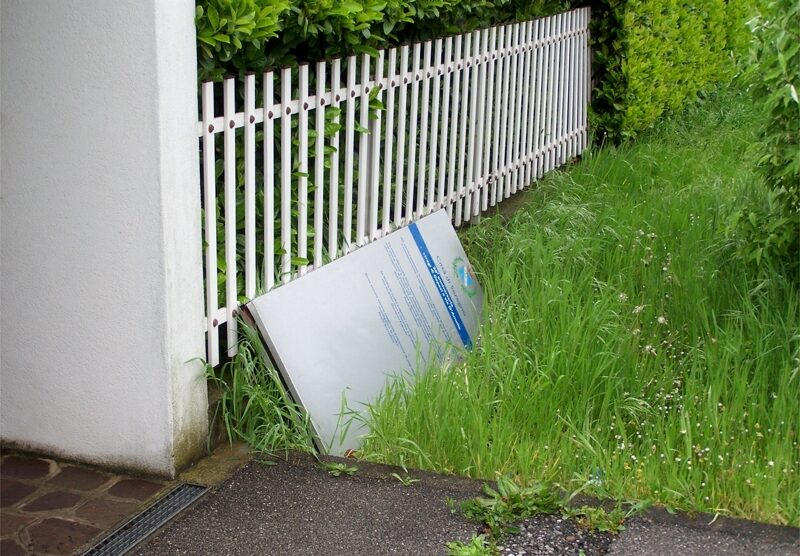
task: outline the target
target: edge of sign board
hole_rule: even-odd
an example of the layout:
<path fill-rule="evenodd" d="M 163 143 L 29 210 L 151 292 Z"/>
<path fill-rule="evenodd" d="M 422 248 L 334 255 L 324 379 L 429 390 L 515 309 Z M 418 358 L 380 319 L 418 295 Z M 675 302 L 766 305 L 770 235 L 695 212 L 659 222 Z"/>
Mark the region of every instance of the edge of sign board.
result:
<path fill-rule="evenodd" d="M 294 403 L 299 406 L 302 411 L 308 415 L 303 402 L 289 375 L 285 370 L 285 365 L 280 356 L 279 351 L 274 344 L 258 311 L 253 311 L 248 309 L 249 314 L 250 313 L 256 324 L 259 335 L 266 344 L 268 354 L 272 360 L 271 362 L 285 384 Z M 309 423 L 313 436 L 313 440 L 318 451 L 323 452 L 327 450 L 313 419 L 309 418 L 307 422 Z"/>

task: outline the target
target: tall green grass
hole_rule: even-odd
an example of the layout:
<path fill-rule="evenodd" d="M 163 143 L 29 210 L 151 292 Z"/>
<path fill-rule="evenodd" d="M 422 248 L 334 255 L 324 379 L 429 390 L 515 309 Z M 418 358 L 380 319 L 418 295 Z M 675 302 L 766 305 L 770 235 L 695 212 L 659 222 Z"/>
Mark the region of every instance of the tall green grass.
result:
<path fill-rule="evenodd" d="M 229 440 L 246 442 L 255 451 L 273 454 L 294 450 L 315 453 L 312 428 L 308 414 L 293 401 L 268 355 L 265 347 L 256 329 L 241 321 L 238 326 L 240 335 L 237 354 L 218 369 L 206 364 L 206 379 L 219 390 L 219 400 L 214 417 L 220 416 Z"/>
<path fill-rule="evenodd" d="M 529 205 L 506 222 L 494 216 L 465 231 L 462 239 L 486 293 L 485 321 L 478 346 L 458 366 L 428 371 L 412 386 L 398 379 L 369 410 L 370 432 L 362 451 L 370 459 L 479 477 L 494 477 L 498 471 L 524 480 L 552 480 L 569 489 L 584 487 L 599 495 L 625 499 L 650 499 L 671 507 L 747 517 L 769 522 L 797 524 L 800 517 L 800 294 L 777 268 L 756 276 L 734 257 L 737 238 L 723 234 L 728 215 L 745 201 L 765 194 L 747 150 L 753 139 L 758 111 L 737 93 L 731 91 L 669 121 L 634 144 L 589 152 L 578 165 L 544 180 Z"/>

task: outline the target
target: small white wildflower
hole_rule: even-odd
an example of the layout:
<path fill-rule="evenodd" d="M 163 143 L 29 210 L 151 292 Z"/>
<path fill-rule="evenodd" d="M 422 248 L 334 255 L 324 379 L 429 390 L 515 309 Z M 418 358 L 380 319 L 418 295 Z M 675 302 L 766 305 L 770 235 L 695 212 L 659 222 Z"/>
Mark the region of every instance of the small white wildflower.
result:
<path fill-rule="evenodd" d="M 661 315 L 657 317 L 657 323 L 663 325 L 667 323 L 667 318 L 665 315 Z"/>
<path fill-rule="evenodd" d="M 628 297 L 626 293 L 622 292 L 620 292 L 618 296 L 618 300 L 621 302 L 626 302 L 628 299 Z"/>
<path fill-rule="evenodd" d="M 641 313 L 645 308 L 647 306 L 643 305 L 636 305 L 632 311 L 632 314 L 636 315 Z"/>

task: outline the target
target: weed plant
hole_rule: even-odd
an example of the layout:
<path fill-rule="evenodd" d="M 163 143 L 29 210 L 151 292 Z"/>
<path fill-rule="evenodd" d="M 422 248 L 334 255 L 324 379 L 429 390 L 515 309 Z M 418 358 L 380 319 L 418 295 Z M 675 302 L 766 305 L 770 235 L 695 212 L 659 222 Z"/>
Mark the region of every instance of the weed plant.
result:
<path fill-rule="evenodd" d="M 272 454 L 289 450 L 299 450 L 315 454 L 312 431 L 308 415 L 293 402 L 268 356 L 258 333 L 244 322 L 239 322 L 240 336 L 237 355 L 218 370 L 209 365 L 205 366 L 208 380 L 219 388 L 221 394 L 217 412 L 222 418 L 229 440 L 245 441 L 253 450 Z"/>
<path fill-rule="evenodd" d="M 358 470 L 358 466 L 351 466 L 345 463 L 337 462 L 320 461 L 318 464 L 320 468 L 328 472 L 329 475 L 336 477 L 344 475 L 349 476 L 353 476 Z"/>
<path fill-rule="evenodd" d="M 670 507 L 753 518 L 767 522 L 797 524 L 800 517 L 800 327 L 800 294 L 778 266 L 756 275 L 736 258 L 735 240 L 721 232 L 731 212 L 765 191 L 749 154 L 759 110 L 735 90 L 720 94 L 670 120 L 635 143 L 589 152 L 577 166 L 543 180 L 531 203 L 507 222 L 493 216 L 463 232 L 463 241 L 485 291 L 485 319 L 479 343 L 461 364 L 426 372 L 412 386 L 401 378 L 389 385 L 379 401 L 368 410 L 371 430 L 361 452 L 370 459 L 478 477 L 493 477 L 496 471 L 529 481 L 555 481 L 561 488 L 628 500 L 649 499 Z"/>

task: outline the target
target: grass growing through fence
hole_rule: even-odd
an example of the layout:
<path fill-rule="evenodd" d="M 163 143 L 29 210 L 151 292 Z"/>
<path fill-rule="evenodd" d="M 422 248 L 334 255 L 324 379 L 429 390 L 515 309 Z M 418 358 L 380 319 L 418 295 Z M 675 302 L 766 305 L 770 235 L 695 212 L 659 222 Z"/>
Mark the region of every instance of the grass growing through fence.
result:
<path fill-rule="evenodd" d="M 219 369 L 206 365 L 206 378 L 220 390 L 220 398 L 217 410 L 223 421 L 229 441 L 237 440 L 245 442 L 255 451 L 273 453 L 289 450 L 297 450 L 315 453 L 313 435 L 308 415 L 292 401 L 280 377 L 270 361 L 258 332 L 240 320 L 238 353 Z"/>
<path fill-rule="evenodd" d="M 800 517 L 800 328 L 800 294 L 776 269 L 755 275 L 734 258 L 736 238 L 722 233 L 729 214 L 746 200 L 763 195 L 748 152 L 758 113 L 743 96 L 727 92 L 672 120 L 634 144 L 589 153 L 576 167 L 545 180 L 531 204 L 506 223 L 495 216 L 465 231 L 463 240 L 486 293 L 486 320 L 479 345 L 460 366 L 428 372 L 412 387 L 398 379 L 368 411 L 372 431 L 362 450 L 367 458 L 480 477 L 506 472 L 524 481 L 553 480 L 570 491 L 583 487 L 591 493 L 623 499 L 650 499 L 670 507 L 749 517 L 768 522 L 797 524 Z"/>

